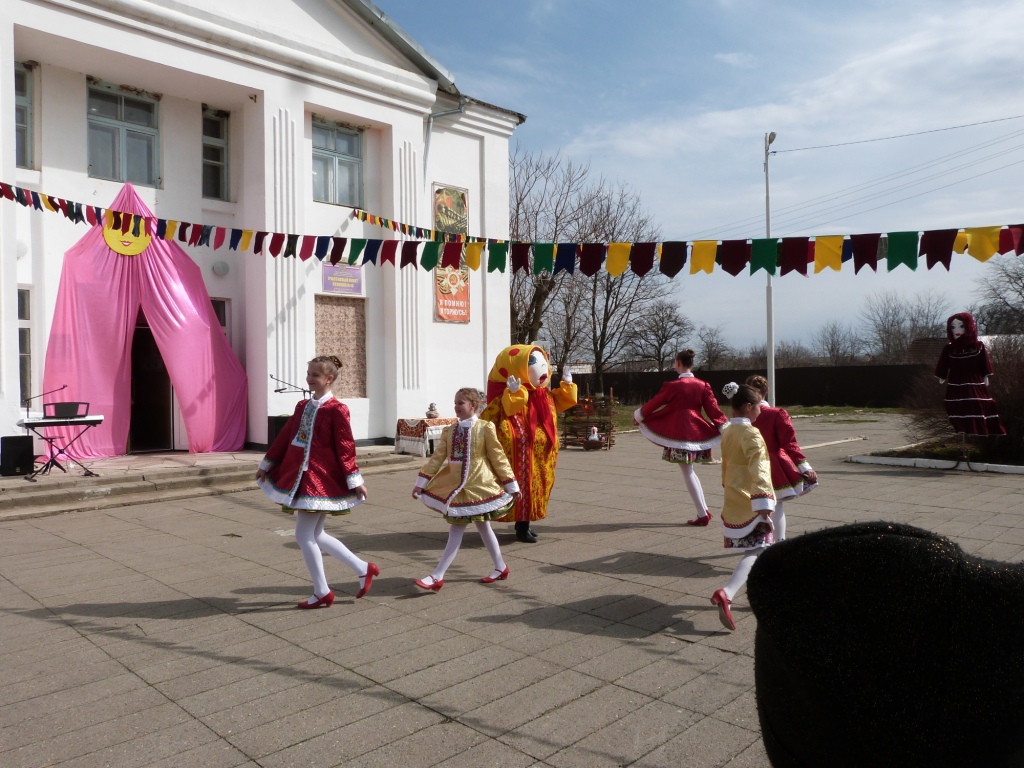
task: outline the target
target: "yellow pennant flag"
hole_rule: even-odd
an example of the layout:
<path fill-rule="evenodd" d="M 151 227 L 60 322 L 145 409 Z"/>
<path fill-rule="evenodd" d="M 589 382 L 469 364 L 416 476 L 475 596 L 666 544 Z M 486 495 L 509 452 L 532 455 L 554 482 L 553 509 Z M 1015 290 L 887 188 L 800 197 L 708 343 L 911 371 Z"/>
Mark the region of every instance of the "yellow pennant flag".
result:
<path fill-rule="evenodd" d="M 954 242 L 953 250 L 958 254 L 962 254 L 967 250 L 969 239 L 966 232 L 961 231 L 957 233 Z"/>
<path fill-rule="evenodd" d="M 999 234 L 1002 226 L 991 226 L 989 227 L 965 228 L 965 234 L 967 235 L 968 245 L 967 251 L 969 255 L 982 262 L 986 261 L 999 251 Z"/>
<path fill-rule="evenodd" d="M 690 273 L 691 275 L 701 271 L 711 274 L 714 269 L 715 261 L 717 250 L 717 241 L 711 240 L 705 240 L 701 241 L 694 241 L 692 245 Z"/>
<path fill-rule="evenodd" d="M 479 269 L 481 264 L 481 254 L 484 247 L 484 242 L 471 242 L 466 244 L 464 251 L 464 259 L 466 264 L 470 269 L 475 271 Z"/>
<path fill-rule="evenodd" d="M 164 237 L 164 240 L 169 241 L 173 240 L 178 226 L 178 222 L 173 220 L 169 220 L 168 219 Z"/>
<path fill-rule="evenodd" d="M 844 240 L 844 236 L 815 237 L 815 275 L 827 267 L 837 271 L 841 271 L 842 263 L 842 252 Z"/>
<path fill-rule="evenodd" d="M 43 204 L 48 211 L 54 212 L 57 210 L 50 201 L 49 197 L 45 194 L 41 194 L 40 197 Z"/>
<path fill-rule="evenodd" d="M 621 275 L 628 267 L 630 251 L 631 253 L 632 243 L 610 243 L 608 247 L 607 256 L 605 264 L 605 268 L 608 273 L 614 277 Z"/>
<path fill-rule="evenodd" d="M 239 252 L 244 252 L 248 251 L 250 244 L 255 232 L 254 230 L 243 230 L 243 231 L 239 247 Z"/>

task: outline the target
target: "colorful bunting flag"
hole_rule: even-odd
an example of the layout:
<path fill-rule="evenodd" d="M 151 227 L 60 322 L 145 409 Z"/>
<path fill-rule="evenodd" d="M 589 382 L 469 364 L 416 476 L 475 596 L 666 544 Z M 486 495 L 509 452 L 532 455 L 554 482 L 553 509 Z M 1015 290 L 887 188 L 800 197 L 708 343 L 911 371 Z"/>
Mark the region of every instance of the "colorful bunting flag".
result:
<path fill-rule="evenodd" d="M 465 263 L 471 270 L 475 271 L 479 270 L 481 263 L 482 253 L 485 244 L 482 242 L 472 242 L 466 244 L 465 248 L 464 257 Z"/>
<path fill-rule="evenodd" d="M 839 236 L 824 236 L 815 238 L 814 272 L 816 274 L 827 268 L 841 272 L 843 251 L 845 242 L 844 236 Z"/>
<path fill-rule="evenodd" d="M 918 254 L 918 231 L 910 232 L 890 232 L 887 236 L 887 271 L 892 271 L 902 263 L 916 271 Z"/>
<path fill-rule="evenodd" d="M 554 265 L 554 243 L 535 243 L 533 247 L 534 256 L 533 271 L 533 275 L 538 275 L 545 271 L 553 275 Z"/>
<path fill-rule="evenodd" d="M 866 234 L 850 235 L 855 271 L 856 275 L 863 266 L 869 266 L 873 271 L 877 271 L 877 263 L 881 237 L 880 233 L 870 233 Z"/>
<path fill-rule="evenodd" d="M 751 247 L 746 240 L 730 240 L 721 242 L 721 265 L 724 271 L 734 276 L 738 275 L 746 269 L 750 259 Z"/>
<path fill-rule="evenodd" d="M 505 272 L 507 260 L 508 243 L 493 243 L 488 246 L 488 264 L 487 269 L 488 273 L 496 271 L 503 273 Z"/>
<path fill-rule="evenodd" d="M 956 229 L 925 231 L 920 240 L 918 257 L 926 256 L 926 265 L 929 270 L 937 264 L 942 264 L 948 272 L 950 267 L 954 244 L 958 233 Z"/>
<path fill-rule="evenodd" d="M 982 263 L 986 261 L 999 251 L 999 236 L 1000 226 L 965 228 L 968 241 L 967 253 Z"/>
<path fill-rule="evenodd" d="M 432 241 L 425 243 L 421 257 L 420 264 L 421 268 L 428 271 L 435 269 L 439 262 L 442 243 L 438 241 Z"/>
<path fill-rule="evenodd" d="M 605 269 L 607 273 L 613 277 L 618 277 L 628 268 L 630 252 L 632 247 L 632 243 L 616 242 L 608 245 L 605 264 Z"/>
<path fill-rule="evenodd" d="M 653 242 L 642 242 L 633 244 L 630 256 L 630 267 L 633 272 L 639 276 L 642 277 L 649 273 L 653 268 L 657 248 L 657 244 Z"/>
<path fill-rule="evenodd" d="M 605 259 L 606 245 L 599 243 L 586 243 L 581 245 L 580 254 L 580 271 L 586 276 L 591 277 L 599 271 Z"/>

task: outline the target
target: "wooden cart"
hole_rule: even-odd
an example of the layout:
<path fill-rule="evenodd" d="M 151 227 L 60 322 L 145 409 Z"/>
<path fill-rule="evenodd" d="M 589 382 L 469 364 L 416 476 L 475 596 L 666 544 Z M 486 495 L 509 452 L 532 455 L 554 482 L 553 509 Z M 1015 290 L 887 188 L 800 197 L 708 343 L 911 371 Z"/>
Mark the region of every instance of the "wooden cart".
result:
<path fill-rule="evenodd" d="M 561 447 L 581 447 L 587 450 L 602 449 L 609 450 L 613 447 L 615 439 L 613 417 L 616 404 L 613 397 L 601 398 L 585 397 L 575 406 L 564 413 L 561 418 Z M 588 439 L 596 426 L 600 440 L 595 441 Z"/>

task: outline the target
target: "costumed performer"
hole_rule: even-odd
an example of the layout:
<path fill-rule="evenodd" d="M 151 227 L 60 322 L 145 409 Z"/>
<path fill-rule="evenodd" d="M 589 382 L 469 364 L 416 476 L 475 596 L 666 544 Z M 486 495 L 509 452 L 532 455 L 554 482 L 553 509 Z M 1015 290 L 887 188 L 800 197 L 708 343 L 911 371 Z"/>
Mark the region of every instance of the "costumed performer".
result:
<path fill-rule="evenodd" d="M 420 588 L 437 592 L 443 587 L 445 574 L 457 555 L 467 524 L 474 523 L 493 562 L 494 570 L 480 580 L 483 584 L 508 579 L 509 569 L 502 558 L 499 543 L 488 521 L 504 516 L 520 491 L 512 469 L 498 438 L 494 425 L 477 417 L 477 408 L 482 398 L 476 388 L 464 388 L 457 391 L 454 398 L 454 408 L 458 423 L 444 429 L 432 457 L 418 474 L 411 497 L 421 499 L 426 506 L 440 513 L 450 527 L 448 541 L 436 568 L 428 577 L 413 582 Z"/>
<path fill-rule="evenodd" d="M 635 411 L 633 420 L 645 438 L 663 448 L 662 459 L 680 466 L 686 486 L 697 509 L 697 516 L 686 523 L 692 526 L 706 526 L 712 518 L 707 506 L 700 481 L 694 469 L 695 463 L 709 463 L 712 459 L 711 448 L 721 441 L 720 431 L 728 421 L 720 409 L 711 386 L 691 373 L 695 355 L 694 349 L 685 349 L 676 355 L 674 365 L 678 378 L 665 383 L 650 401 Z"/>
<path fill-rule="evenodd" d="M 768 452 L 760 431 L 753 425 L 760 413 L 760 394 L 750 386 L 732 383 L 725 386 L 733 393 L 730 401 L 733 415 L 722 436 L 722 478 L 724 493 L 721 523 L 725 548 L 745 552 L 727 584 L 714 592 L 710 602 L 718 606 L 721 624 L 733 632 L 736 626 L 731 614 L 730 605 L 736 594 L 745 583 L 756 558 L 775 541 L 771 516 L 775 503 Z"/>
<path fill-rule="evenodd" d="M 985 344 L 978 338 L 974 319 L 970 313 L 960 312 L 947 318 L 946 329 L 948 343 L 942 350 L 934 373 L 946 386 L 944 404 L 949 421 L 955 432 L 986 436 L 1005 434 L 1005 430 L 999 419 L 997 402 L 989 394 L 988 379 L 994 372 Z"/>
<path fill-rule="evenodd" d="M 503 350 L 497 357 L 488 377 L 487 406 L 481 415 L 484 420 L 494 423 L 501 444 L 511 464 L 520 488 L 520 494 L 507 514 L 499 519 L 504 522 L 514 522 L 518 541 L 534 543 L 538 536 L 529 523 L 546 517 L 548 503 L 554 482 L 559 440 L 556 423 L 558 414 L 577 404 L 577 388 L 568 369 L 564 371 L 561 383 L 556 390 L 550 390 L 550 371 L 547 353 L 540 347 L 532 345 L 513 345 Z"/>
<path fill-rule="evenodd" d="M 268 497 L 281 505 L 284 512 L 296 514 L 295 536 L 313 583 L 313 596 L 297 604 L 300 609 L 331 607 L 335 596 L 326 579 L 321 552 L 326 552 L 350 567 L 359 578 L 360 587 L 355 598 L 361 598 L 369 591 L 373 578 L 380 573 L 378 566 L 358 558 L 339 540 L 323 531 L 327 514 L 343 515 L 367 499 L 367 491 L 358 467 L 348 408 L 333 396 L 330 388 L 343 364 L 335 355 L 316 357 L 307 364 L 306 383 L 314 396 L 298 403 L 294 412 L 268 450 L 257 471 L 257 483 Z"/>
<path fill-rule="evenodd" d="M 765 405 L 769 388 L 766 377 L 752 374 L 745 383 L 761 394 L 760 414 L 753 424 L 760 432 L 766 444 L 771 465 L 771 473 L 776 502 L 775 510 L 772 515 L 776 541 L 784 540 L 786 536 L 786 519 L 783 507 L 783 500 L 802 496 L 817 487 L 817 476 L 799 446 L 790 416 L 785 409 Z M 723 394 L 729 398 L 729 393 L 723 390 Z"/>

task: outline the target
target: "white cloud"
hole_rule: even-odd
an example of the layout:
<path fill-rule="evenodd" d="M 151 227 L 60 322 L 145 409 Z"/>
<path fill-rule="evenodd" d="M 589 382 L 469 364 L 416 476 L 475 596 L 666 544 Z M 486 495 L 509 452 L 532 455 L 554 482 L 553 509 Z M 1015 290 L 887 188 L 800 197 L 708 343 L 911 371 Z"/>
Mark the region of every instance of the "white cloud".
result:
<path fill-rule="evenodd" d="M 756 59 L 752 54 L 744 52 L 734 52 L 730 53 L 719 53 L 714 55 L 714 59 L 727 65 L 741 69 L 749 69 L 754 67 L 756 63 Z"/>

